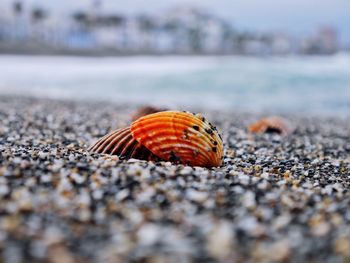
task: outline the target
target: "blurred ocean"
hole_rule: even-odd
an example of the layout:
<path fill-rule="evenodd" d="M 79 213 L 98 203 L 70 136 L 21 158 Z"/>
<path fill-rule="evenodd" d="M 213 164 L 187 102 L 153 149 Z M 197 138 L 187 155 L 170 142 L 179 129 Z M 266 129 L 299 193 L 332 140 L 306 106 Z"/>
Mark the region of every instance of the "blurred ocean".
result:
<path fill-rule="evenodd" d="M 116 57 L 112 58 L 90 57 L 15 56 L 5 55 L 0 56 L 0 94 L 17 94 L 43 97 L 84 100 L 105 100 L 121 103 L 132 103 L 161 105 L 171 107 L 191 108 L 196 107 L 215 109 L 234 109 L 241 111 L 304 112 L 315 114 L 337 114 L 348 115 L 350 111 L 350 54 L 339 54 L 334 56 L 320 57 L 282 57 L 264 58 L 242 57 L 176 57 L 172 56 L 156 57 Z"/>

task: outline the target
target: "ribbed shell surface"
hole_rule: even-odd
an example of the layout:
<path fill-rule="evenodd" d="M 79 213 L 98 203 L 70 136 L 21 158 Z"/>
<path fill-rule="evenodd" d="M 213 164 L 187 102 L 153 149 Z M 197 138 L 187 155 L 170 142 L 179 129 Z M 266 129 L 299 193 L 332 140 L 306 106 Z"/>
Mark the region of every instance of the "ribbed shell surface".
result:
<path fill-rule="evenodd" d="M 160 159 L 156 156 L 144 146 L 140 144 L 137 140 L 135 140 L 131 134 L 130 127 L 118 129 L 108 134 L 100 139 L 87 150 L 98 153 L 116 155 L 123 158 L 127 159 L 132 158 L 144 160 L 151 160 L 155 161 Z"/>
<path fill-rule="evenodd" d="M 201 116 L 186 112 L 170 111 L 165 111 L 144 116 L 132 123 L 130 130 L 133 138 L 148 149 L 154 154 L 164 160 L 191 166 L 216 167 L 222 165 L 223 153 L 223 147 L 222 140 L 215 127 L 210 124 Z"/>

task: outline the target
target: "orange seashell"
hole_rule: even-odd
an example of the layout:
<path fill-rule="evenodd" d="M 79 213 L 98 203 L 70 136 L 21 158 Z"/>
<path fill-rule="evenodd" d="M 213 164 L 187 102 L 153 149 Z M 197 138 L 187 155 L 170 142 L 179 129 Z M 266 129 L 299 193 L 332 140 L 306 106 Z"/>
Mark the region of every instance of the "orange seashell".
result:
<path fill-rule="evenodd" d="M 169 111 L 165 111 L 144 116 L 132 123 L 131 128 L 131 133 L 134 139 L 144 146 L 161 159 L 181 164 L 194 166 L 213 167 L 222 165 L 223 155 L 223 145 L 222 140 L 215 127 L 206 121 L 202 116 L 192 114 L 187 112 Z"/>
<path fill-rule="evenodd" d="M 223 158 L 223 145 L 221 137 L 214 126 L 209 123 L 201 116 L 185 112 L 171 111 L 165 111 L 144 116 L 132 123 L 131 127 L 119 129 L 108 134 L 100 139 L 87 150 L 98 153 L 117 155 L 124 158 L 133 158 L 152 161 L 158 161 L 162 160 L 187 165 L 208 167 L 221 166 Z"/>
<path fill-rule="evenodd" d="M 144 160 L 150 160 L 157 161 L 160 159 L 145 147 L 139 143 L 133 138 L 131 134 L 130 127 L 125 127 L 127 128 L 118 129 L 106 135 L 97 141 L 96 143 L 89 147 L 88 151 L 98 153 L 106 154 L 117 155 L 122 158 L 126 158 L 127 159 L 132 158 Z"/>
<path fill-rule="evenodd" d="M 255 123 L 251 124 L 248 128 L 249 131 L 253 133 L 277 133 L 285 136 L 290 134 L 292 133 L 294 129 L 293 130 L 292 126 L 289 121 L 283 118 L 274 116 L 274 117 L 263 118 Z"/>
<path fill-rule="evenodd" d="M 151 114 L 167 110 L 168 109 L 154 107 L 152 106 L 145 106 L 140 108 L 131 116 L 132 121 L 134 121 L 140 118 L 141 117 Z"/>

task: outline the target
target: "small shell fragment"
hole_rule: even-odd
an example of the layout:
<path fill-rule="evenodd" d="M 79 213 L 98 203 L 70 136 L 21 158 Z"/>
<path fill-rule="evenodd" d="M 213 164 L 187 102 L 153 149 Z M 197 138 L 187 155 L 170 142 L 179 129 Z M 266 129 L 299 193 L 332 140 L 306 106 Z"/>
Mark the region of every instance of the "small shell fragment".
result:
<path fill-rule="evenodd" d="M 252 124 L 248 127 L 248 130 L 253 133 L 275 133 L 280 134 L 284 136 L 291 134 L 294 130 L 290 122 L 287 120 L 281 117 L 274 116 L 272 117 L 264 118 Z"/>
<path fill-rule="evenodd" d="M 150 106 L 143 106 L 145 107 L 141 107 L 131 116 L 132 121 L 135 121 L 141 117 L 151 114 L 167 110 L 163 108 L 161 108 Z"/>

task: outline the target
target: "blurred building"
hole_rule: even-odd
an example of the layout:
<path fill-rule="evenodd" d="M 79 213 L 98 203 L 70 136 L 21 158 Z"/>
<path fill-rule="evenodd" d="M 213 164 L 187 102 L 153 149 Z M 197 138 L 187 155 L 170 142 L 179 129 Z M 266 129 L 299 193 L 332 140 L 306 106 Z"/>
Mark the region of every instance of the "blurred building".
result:
<path fill-rule="evenodd" d="M 327 27 L 320 27 L 315 34 L 303 39 L 300 44 L 300 52 L 304 54 L 333 54 L 337 52 L 338 50 L 338 38 L 336 29 L 330 26 L 325 26 Z"/>
<path fill-rule="evenodd" d="M 251 32 L 241 32 L 237 30 L 228 22 L 204 10 L 187 6 L 173 8 L 153 16 L 142 14 L 135 16 L 128 16 L 121 14 L 103 12 L 101 5 L 101 0 L 93 0 L 91 6 L 84 10 L 80 10 L 71 14 L 58 16 L 39 6 L 26 6 L 23 1 L 17 0 L 13 4 L 2 8 L 0 15 L 0 52 L 41 52 L 46 53 L 59 52 L 64 53 L 89 52 L 125 54 L 232 54 L 255 55 L 283 55 L 295 53 L 308 54 L 334 54 L 338 49 L 338 39 L 336 30 L 331 27 L 320 28 L 316 33 L 303 39 L 298 44 L 296 39 L 286 33 L 272 32 L 261 33 Z"/>

